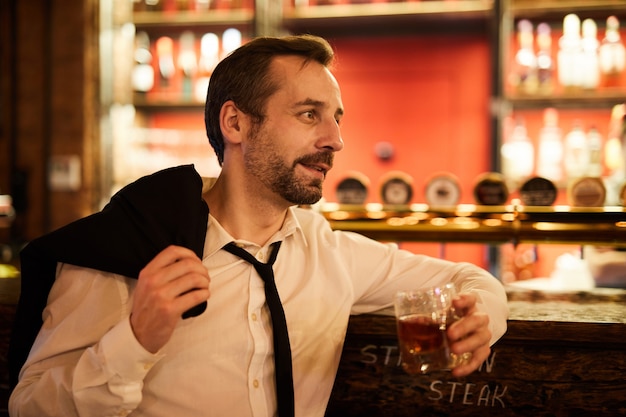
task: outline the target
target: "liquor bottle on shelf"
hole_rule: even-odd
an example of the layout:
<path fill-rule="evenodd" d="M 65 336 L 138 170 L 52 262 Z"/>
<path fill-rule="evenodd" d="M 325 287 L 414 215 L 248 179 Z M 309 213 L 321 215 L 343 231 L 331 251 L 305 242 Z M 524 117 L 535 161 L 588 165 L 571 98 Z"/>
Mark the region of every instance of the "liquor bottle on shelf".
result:
<path fill-rule="evenodd" d="M 193 96 L 193 84 L 194 78 L 197 72 L 197 58 L 195 50 L 195 35 L 190 31 L 185 31 L 180 35 L 179 44 L 179 53 L 177 62 L 179 67 L 182 72 L 182 99 L 189 102 Z"/>
<path fill-rule="evenodd" d="M 607 18 L 605 35 L 599 48 L 599 55 L 600 69 L 603 75 L 605 85 L 610 86 L 619 85 L 619 76 L 624 70 L 626 66 L 626 51 L 620 36 L 620 23 L 616 16 L 610 16 Z"/>
<path fill-rule="evenodd" d="M 202 36 L 200 43 L 200 55 L 198 67 L 198 75 L 195 86 L 194 91 L 195 100 L 198 102 L 203 102 L 206 97 L 210 77 L 215 67 L 219 61 L 219 37 L 214 33 L 207 33 Z"/>
<path fill-rule="evenodd" d="M 600 134 L 595 126 L 592 126 L 587 134 L 587 144 L 588 148 L 589 160 L 587 171 L 587 176 L 596 177 L 601 177 L 603 172 L 602 151 L 602 139 Z"/>
<path fill-rule="evenodd" d="M 194 3 L 194 10 L 199 11 L 204 11 L 209 10 L 211 2 L 210 0 L 196 0 L 192 3 Z"/>
<path fill-rule="evenodd" d="M 550 94 L 553 90 L 553 81 L 554 65 L 552 57 L 552 45 L 551 28 L 547 23 L 543 22 L 537 26 L 536 39 L 538 49 L 537 56 L 537 79 L 539 92 L 545 94 Z"/>
<path fill-rule="evenodd" d="M 546 108 L 543 116 L 544 124 L 539 133 L 538 145 L 537 175 L 558 183 L 563 180 L 563 153 L 562 132 L 558 124 L 558 111 L 554 108 Z"/>
<path fill-rule="evenodd" d="M 502 172 L 506 179 L 515 186 L 532 175 L 534 168 L 534 147 L 528 135 L 524 120 L 520 118 L 516 122 L 515 126 L 512 131 L 510 137 L 506 138 L 501 147 L 502 165 Z"/>
<path fill-rule="evenodd" d="M 171 80 L 175 74 L 175 65 L 173 57 L 174 49 L 174 43 L 172 38 L 167 36 L 162 36 L 156 40 L 156 47 L 160 80 L 159 89 L 166 91 L 170 89 Z"/>
<path fill-rule="evenodd" d="M 622 205 L 626 206 L 626 176 L 624 168 L 624 163 L 626 159 L 626 147 L 624 146 L 626 139 L 626 104 L 620 104 L 614 106 L 611 113 L 611 117 L 608 128 L 607 139 L 604 145 L 604 162 L 606 173 L 604 180 L 607 192 L 607 205 Z"/>
<path fill-rule="evenodd" d="M 152 60 L 152 55 L 150 51 L 150 42 L 149 35 L 144 31 L 139 31 L 135 37 L 135 44 L 134 57 L 135 63 L 131 75 L 131 81 L 133 90 L 139 93 L 146 93 L 154 87 L 154 69 L 151 64 Z"/>
<path fill-rule="evenodd" d="M 564 165 L 566 174 L 569 180 L 584 177 L 587 171 L 589 163 L 589 152 L 586 134 L 583 130 L 581 122 L 577 120 L 565 138 L 564 155 Z"/>
<path fill-rule="evenodd" d="M 582 69 L 581 86 L 586 89 L 595 89 L 598 87 L 600 78 L 598 56 L 599 43 L 597 39 L 597 26 L 594 20 L 590 19 L 585 19 L 582 23 L 582 39 L 581 43 L 582 51 Z"/>
<path fill-rule="evenodd" d="M 159 0 L 145 0 L 145 10 L 150 11 L 162 11 L 163 9 L 163 2 Z"/>
<path fill-rule="evenodd" d="M 520 91 L 527 93 L 534 93 L 537 88 L 537 58 L 534 51 L 534 42 L 533 25 L 529 20 L 523 19 L 518 22 L 518 40 L 519 48 L 515 56 L 515 72 L 513 77 L 514 83 Z"/>
<path fill-rule="evenodd" d="M 582 80 L 582 51 L 580 31 L 580 18 L 575 14 L 572 13 L 565 16 L 563 22 L 563 35 L 559 40 L 559 50 L 557 56 L 557 70 L 559 83 L 567 89 L 574 87 L 580 87 Z"/>
<path fill-rule="evenodd" d="M 222 35 L 222 58 L 226 57 L 226 56 L 239 47 L 242 43 L 242 36 L 241 31 L 235 28 L 227 28 Z"/>
<path fill-rule="evenodd" d="M 622 176 L 624 169 L 624 163 L 626 156 L 622 154 L 625 150 L 625 145 L 622 141 L 622 123 L 623 119 L 626 115 L 626 104 L 620 104 L 614 106 L 612 109 L 607 138 L 604 147 L 604 159 L 606 167 L 609 172 L 609 175 L 617 175 Z"/>

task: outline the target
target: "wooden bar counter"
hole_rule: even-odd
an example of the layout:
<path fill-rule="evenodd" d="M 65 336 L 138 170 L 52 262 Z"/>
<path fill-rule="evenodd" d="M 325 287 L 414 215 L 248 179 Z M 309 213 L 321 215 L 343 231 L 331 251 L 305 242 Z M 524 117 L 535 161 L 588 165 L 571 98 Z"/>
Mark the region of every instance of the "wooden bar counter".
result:
<path fill-rule="evenodd" d="M 626 415 L 626 290 L 597 289 L 589 292 L 557 293 L 512 289 L 508 293 L 511 313 L 507 333 L 493 346 L 491 355 L 474 374 L 456 379 L 444 371 L 418 376 L 406 375 L 399 365 L 395 320 L 390 312 L 352 317 L 337 378 L 327 413 L 328 417 L 366 416 L 370 417 L 439 416 L 534 416 L 588 416 L 593 417 Z"/>
<path fill-rule="evenodd" d="M 537 416 L 588 416 L 593 417 L 626 415 L 626 291 L 597 289 L 591 292 L 559 293 L 514 290 L 508 291 L 511 314 L 507 334 L 494 345 L 491 355 L 479 370 L 468 377 L 455 379 L 447 371 L 420 376 L 406 375 L 399 365 L 395 320 L 389 313 L 352 316 L 337 378 L 327 413 L 327 417 L 482 416 Z M 6 351 L 19 288 L 19 279 L 3 280 L 0 290 L 0 417 L 7 416 L 8 385 Z"/>

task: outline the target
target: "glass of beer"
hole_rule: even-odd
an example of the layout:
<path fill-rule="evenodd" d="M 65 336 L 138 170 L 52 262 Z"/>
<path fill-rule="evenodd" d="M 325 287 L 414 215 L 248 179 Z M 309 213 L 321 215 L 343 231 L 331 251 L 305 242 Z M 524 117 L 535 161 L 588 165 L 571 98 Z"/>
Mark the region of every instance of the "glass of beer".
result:
<path fill-rule="evenodd" d="M 456 295 L 455 286 L 451 283 L 444 286 L 420 290 L 413 290 L 401 291 L 397 293 L 394 302 L 398 337 L 402 367 L 408 374 L 422 374 L 439 370 L 448 370 L 468 360 L 471 354 L 456 355 L 450 351 L 448 339 L 446 333 L 447 327 L 459 319 L 451 302 Z"/>

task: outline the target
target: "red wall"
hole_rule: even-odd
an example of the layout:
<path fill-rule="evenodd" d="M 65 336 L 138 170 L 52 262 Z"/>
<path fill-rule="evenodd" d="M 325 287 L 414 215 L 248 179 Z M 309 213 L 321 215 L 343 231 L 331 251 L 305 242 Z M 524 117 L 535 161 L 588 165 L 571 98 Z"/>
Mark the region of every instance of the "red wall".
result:
<path fill-rule="evenodd" d="M 462 184 L 462 202 L 473 203 L 472 186 L 475 177 L 488 169 L 490 148 L 488 103 L 490 93 L 489 52 L 487 39 L 478 36 L 450 37 L 367 38 L 337 39 L 331 41 L 337 52 L 338 61 L 334 72 L 340 84 L 346 112 L 341 127 L 346 148 L 337 155 L 335 167 L 329 174 L 326 184 L 325 197 L 328 201 L 336 201 L 334 186 L 352 170 L 361 171 L 372 180 L 368 202 L 380 202 L 379 189 L 381 177 L 388 171 L 400 169 L 414 178 L 414 202 L 424 202 L 423 189 L 428 177 L 439 171 L 448 171 L 458 176 Z M 381 161 L 376 157 L 374 149 L 378 141 L 388 141 L 394 145 L 395 155 L 391 161 Z"/>

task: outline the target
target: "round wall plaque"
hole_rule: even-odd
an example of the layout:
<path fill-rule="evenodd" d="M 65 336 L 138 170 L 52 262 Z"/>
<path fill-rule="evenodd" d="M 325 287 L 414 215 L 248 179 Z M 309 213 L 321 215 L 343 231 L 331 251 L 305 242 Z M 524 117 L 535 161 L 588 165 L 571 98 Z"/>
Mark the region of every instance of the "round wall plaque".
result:
<path fill-rule="evenodd" d="M 353 173 L 348 176 L 339 182 L 336 188 L 336 194 L 339 204 L 364 204 L 367 198 L 369 181 L 366 176 L 360 173 Z"/>
<path fill-rule="evenodd" d="M 596 177 L 583 177 L 573 181 L 568 188 L 567 195 L 569 204 L 574 207 L 600 207 L 604 206 L 606 194 L 606 189 L 602 180 Z"/>
<path fill-rule="evenodd" d="M 454 175 L 447 173 L 439 173 L 430 178 L 427 183 L 425 189 L 425 198 L 428 204 L 435 207 L 439 207 L 454 206 L 458 204 L 461 195 L 461 191 L 459 183 L 457 179 Z"/>
<path fill-rule="evenodd" d="M 542 177 L 533 177 L 524 182 L 520 188 L 520 198 L 523 204 L 529 206 L 551 206 L 556 201 L 557 195 L 557 187 L 549 180 Z"/>
<path fill-rule="evenodd" d="M 489 172 L 480 175 L 477 179 L 474 189 L 474 197 L 477 203 L 481 205 L 502 205 L 507 202 L 509 194 L 504 177 L 502 174 L 495 172 Z"/>
<path fill-rule="evenodd" d="M 413 196 L 412 179 L 408 174 L 401 172 L 394 171 L 387 174 L 383 179 L 380 192 L 381 192 L 381 197 L 384 204 L 393 205 L 404 205 L 409 204 Z"/>

